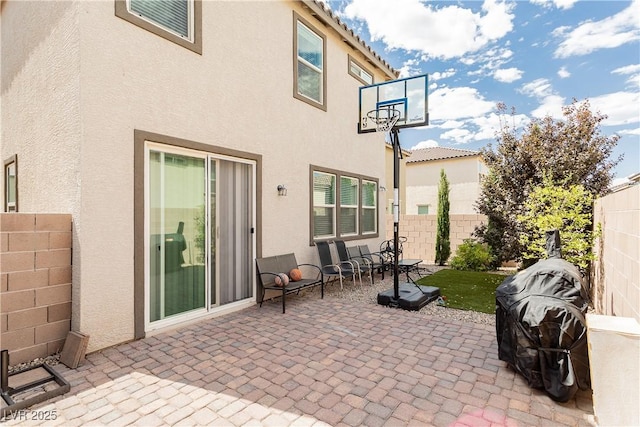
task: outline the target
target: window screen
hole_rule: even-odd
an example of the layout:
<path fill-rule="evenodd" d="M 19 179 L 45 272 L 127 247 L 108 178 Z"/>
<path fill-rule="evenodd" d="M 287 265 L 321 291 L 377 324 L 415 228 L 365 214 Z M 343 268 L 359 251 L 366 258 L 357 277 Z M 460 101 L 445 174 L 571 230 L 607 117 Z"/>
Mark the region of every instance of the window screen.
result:
<path fill-rule="evenodd" d="M 189 19 L 190 3 L 194 0 L 130 0 L 130 9 L 132 13 L 135 13 L 148 20 L 174 32 L 183 37 L 190 38 L 189 29 Z"/>

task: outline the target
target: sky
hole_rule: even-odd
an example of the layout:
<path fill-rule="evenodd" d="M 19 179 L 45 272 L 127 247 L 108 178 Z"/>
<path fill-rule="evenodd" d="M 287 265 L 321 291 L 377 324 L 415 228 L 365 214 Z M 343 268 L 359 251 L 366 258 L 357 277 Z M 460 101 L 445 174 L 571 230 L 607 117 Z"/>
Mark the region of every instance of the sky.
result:
<path fill-rule="evenodd" d="M 403 149 L 413 149 L 438 146 L 477 150 L 490 144 L 497 146 L 496 133 L 500 128 L 496 105 L 503 102 L 510 112 L 515 108 L 515 116 L 508 121 L 522 130 L 532 118 L 551 117 L 562 120 L 562 106 L 571 104 L 574 98 L 581 102 L 588 100 L 592 112 L 609 116 L 599 125 L 602 135 L 620 137 L 612 158 L 625 155 L 615 170 L 614 183 L 640 171 L 640 0 L 628 1 L 525 0 L 445 1 L 411 0 L 323 0 L 362 39 L 404 77 L 428 74 L 429 127 L 402 129 L 400 139 Z"/>

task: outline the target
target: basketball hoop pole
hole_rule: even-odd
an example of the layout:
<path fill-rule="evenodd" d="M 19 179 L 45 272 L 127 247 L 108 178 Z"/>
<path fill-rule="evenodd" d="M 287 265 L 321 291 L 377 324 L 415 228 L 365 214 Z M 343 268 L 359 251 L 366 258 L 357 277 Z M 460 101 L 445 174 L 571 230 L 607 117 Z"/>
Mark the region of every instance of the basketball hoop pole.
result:
<path fill-rule="evenodd" d="M 393 146 L 394 158 L 394 200 L 393 205 L 394 227 L 394 298 L 397 302 L 399 298 L 399 268 L 398 264 L 399 248 L 399 186 L 400 182 L 399 175 L 400 175 L 399 171 L 400 167 L 399 163 L 400 153 L 400 146 L 399 142 L 398 129 L 392 128 L 389 132 L 391 137 L 391 141 Z"/>

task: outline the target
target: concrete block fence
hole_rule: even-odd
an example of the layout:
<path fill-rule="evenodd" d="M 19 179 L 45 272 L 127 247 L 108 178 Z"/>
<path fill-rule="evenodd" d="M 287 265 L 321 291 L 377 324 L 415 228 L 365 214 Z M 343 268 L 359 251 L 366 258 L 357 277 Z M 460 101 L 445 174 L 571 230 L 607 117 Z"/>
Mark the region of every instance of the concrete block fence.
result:
<path fill-rule="evenodd" d="M 434 264 L 435 256 L 435 245 L 437 229 L 437 215 L 400 215 L 399 222 L 399 235 L 407 238 L 407 242 L 403 244 L 403 258 L 421 259 L 427 264 Z M 471 237 L 476 226 L 487 222 L 485 215 L 478 215 L 460 214 L 458 215 L 450 215 L 450 228 L 451 258 L 455 255 L 458 246 L 462 244 L 464 240 Z M 393 215 L 387 215 L 386 222 L 386 239 L 393 239 Z"/>
<path fill-rule="evenodd" d="M 0 213 L 0 348 L 9 350 L 10 364 L 13 365 L 56 353 L 61 350 L 70 327 L 72 297 L 71 292 L 72 275 L 71 258 L 72 239 L 71 228 L 71 214 L 61 214 Z"/>

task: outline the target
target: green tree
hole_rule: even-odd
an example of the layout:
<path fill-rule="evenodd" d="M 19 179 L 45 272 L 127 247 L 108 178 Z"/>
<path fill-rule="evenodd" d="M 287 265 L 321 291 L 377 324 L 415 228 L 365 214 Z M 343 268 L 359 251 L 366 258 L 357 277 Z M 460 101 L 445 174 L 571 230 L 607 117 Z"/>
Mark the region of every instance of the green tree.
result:
<path fill-rule="evenodd" d="M 440 176 L 440 180 L 438 188 L 438 202 L 437 223 L 437 227 L 435 255 L 435 262 L 439 265 L 444 265 L 451 253 L 450 244 L 450 225 L 449 210 L 450 206 L 449 199 L 449 183 L 444 169 L 441 169 Z"/>
<path fill-rule="evenodd" d="M 557 229 L 560 233 L 561 249 L 563 258 L 576 265 L 584 272 L 594 258 L 592 251 L 593 243 L 598 234 L 591 231 L 592 219 L 592 205 L 594 196 L 581 185 L 558 186 L 548 177 L 544 177 L 542 185 L 534 187 L 528 199 L 524 205 L 524 213 L 518 217 L 523 229 L 518 239 L 524 248 L 523 257 L 526 261 L 547 258 L 545 231 Z"/>
<path fill-rule="evenodd" d="M 605 194 L 613 176 L 612 170 L 622 158 L 610 159 L 620 136 L 604 136 L 600 130 L 600 124 L 608 116 L 591 112 L 588 100 L 579 103 L 575 98 L 571 104 L 563 108 L 563 120 L 556 120 L 549 116 L 539 119 L 533 119 L 519 135 L 515 125 L 509 126 L 505 104 L 499 104 L 498 109 L 501 119 L 501 129 L 497 137 L 498 143 L 495 150 L 490 145 L 482 151 L 483 159 L 489 170 L 489 174 L 481 183 L 481 193 L 476 205 L 477 210 L 488 217 L 491 227 L 476 230 L 476 236 L 490 245 L 497 262 L 513 259 L 521 260 L 522 246 L 519 239 L 523 229 L 518 217 L 524 214 L 524 206 L 533 188 L 542 184 L 544 176 L 548 176 L 553 184 L 582 185 L 589 194 L 596 196 Z M 515 122 L 515 110 L 510 113 Z M 484 233 L 490 229 L 491 233 Z"/>

